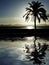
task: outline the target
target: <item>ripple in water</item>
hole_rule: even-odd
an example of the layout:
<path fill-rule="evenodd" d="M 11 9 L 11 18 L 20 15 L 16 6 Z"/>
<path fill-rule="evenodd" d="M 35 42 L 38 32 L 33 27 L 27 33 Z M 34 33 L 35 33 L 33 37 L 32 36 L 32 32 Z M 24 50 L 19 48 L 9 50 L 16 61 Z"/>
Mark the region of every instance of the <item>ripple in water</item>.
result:
<path fill-rule="evenodd" d="M 34 42 L 32 41 L 34 41 L 34 37 L 26 37 L 25 40 L 18 40 L 13 42 L 11 41 L 0 41 L 0 65 L 31 65 L 29 64 L 33 65 L 33 63 L 28 61 L 25 56 L 26 55 L 24 51 L 25 47 L 24 49 L 25 44 L 27 44 L 31 45 L 32 43 L 32 46 Z M 47 54 L 45 58 L 46 64 L 47 65 L 49 64 L 49 52 L 47 50 Z M 46 41 L 48 45 L 49 41 L 43 39 L 39 39 L 39 38 L 35 41 L 38 42 L 36 43 L 41 42 L 42 45 L 43 41 L 45 43 Z"/>

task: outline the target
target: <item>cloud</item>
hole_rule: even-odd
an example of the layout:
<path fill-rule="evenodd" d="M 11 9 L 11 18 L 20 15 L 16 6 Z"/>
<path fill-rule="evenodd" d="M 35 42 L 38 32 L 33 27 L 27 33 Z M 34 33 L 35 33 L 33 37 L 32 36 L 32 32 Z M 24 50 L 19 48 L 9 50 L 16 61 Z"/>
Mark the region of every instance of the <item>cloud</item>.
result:
<path fill-rule="evenodd" d="M 34 22 L 33 19 L 31 23 L 31 21 L 26 22 L 24 19 L 20 17 L 21 18 L 15 17 L 7 17 L 5 18 L 0 18 L 0 25 L 8 25 L 21 26 L 34 26 Z M 46 20 L 46 24 L 42 19 L 40 23 L 39 24 L 38 19 L 36 25 L 39 26 L 49 26 L 49 22 L 47 21 Z M 49 14 L 46 15 L 49 17 Z"/>
<path fill-rule="evenodd" d="M 15 17 L 9 17 L 7 18 L 0 18 L 0 25 L 13 25 L 20 26 L 24 26 L 33 25 L 33 23 L 31 22 L 25 22 L 24 19 L 19 18 Z"/>

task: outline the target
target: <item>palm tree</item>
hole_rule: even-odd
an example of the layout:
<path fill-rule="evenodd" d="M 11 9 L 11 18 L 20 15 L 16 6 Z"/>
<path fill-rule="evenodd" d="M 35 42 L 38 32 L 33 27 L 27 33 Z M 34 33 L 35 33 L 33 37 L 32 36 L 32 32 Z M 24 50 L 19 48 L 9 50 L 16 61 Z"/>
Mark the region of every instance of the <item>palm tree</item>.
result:
<path fill-rule="evenodd" d="M 37 18 L 40 24 L 40 19 L 43 19 L 46 23 L 47 18 L 48 19 L 46 14 L 46 10 L 42 7 L 45 6 L 40 3 L 42 2 L 35 1 L 30 2 L 32 3 L 28 3 L 29 5 L 30 6 L 26 8 L 27 13 L 22 17 L 26 17 L 24 18 L 28 21 L 30 18 L 31 15 L 31 20 L 34 16 L 34 24 L 35 32 L 36 30 L 36 22 Z M 34 44 L 35 44 L 36 38 L 36 32 L 35 33 L 35 37 Z M 32 16 L 33 16 L 33 17 L 32 18 Z M 35 46 L 36 46 L 37 45 L 35 45 Z"/>

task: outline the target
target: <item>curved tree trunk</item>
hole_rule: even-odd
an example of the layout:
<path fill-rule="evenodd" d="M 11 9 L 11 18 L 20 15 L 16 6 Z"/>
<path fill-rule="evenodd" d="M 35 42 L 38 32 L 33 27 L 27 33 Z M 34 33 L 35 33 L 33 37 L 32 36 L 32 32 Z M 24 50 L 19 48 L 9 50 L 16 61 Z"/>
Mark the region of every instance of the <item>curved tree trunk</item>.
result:
<path fill-rule="evenodd" d="M 36 49 L 36 15 L 34 18 L 34 27 L 35 31 L 34 42 L 34 46 Z"/>

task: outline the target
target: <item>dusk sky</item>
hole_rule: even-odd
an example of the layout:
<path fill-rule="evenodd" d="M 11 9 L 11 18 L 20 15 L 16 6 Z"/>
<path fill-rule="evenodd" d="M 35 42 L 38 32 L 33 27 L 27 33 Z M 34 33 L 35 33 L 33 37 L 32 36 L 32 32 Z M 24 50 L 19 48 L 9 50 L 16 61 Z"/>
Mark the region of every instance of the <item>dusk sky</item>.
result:
<path fill-rule="evenodd" d="M 16 24 L 18 23 L 19 24 L 23 23 L 22 24 L 25 22 L 22 22 L 24 20 L 20 20 L 23 19 L 23 15 L 25 14 L 25 9 L 28 5 L 28 2 L 34 1 L 32 0 L 0 0 L 0 24 L 13 24 L 11 23 Z M 49 0 L 38 0 L 40 2 L 43 2 L 41 3 L 45 6 L 44 7 L 47 11 L 48 14 L 49 12 Z M 26 23 L 26 21 L 25 24 L 32 24 L 32 22 L 30 23 Z M 34 0 L 36 1 L 38 1 L 36 0 Z"/>

